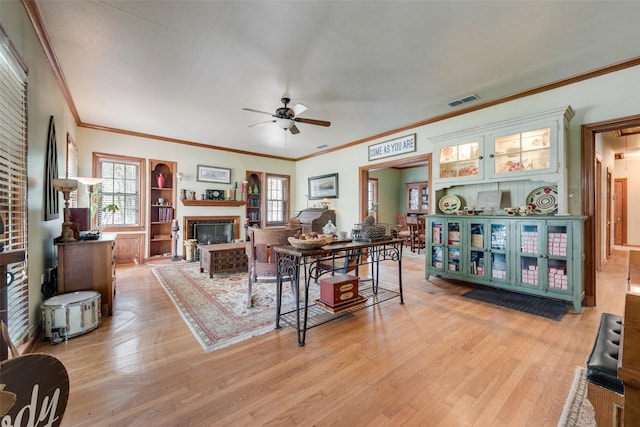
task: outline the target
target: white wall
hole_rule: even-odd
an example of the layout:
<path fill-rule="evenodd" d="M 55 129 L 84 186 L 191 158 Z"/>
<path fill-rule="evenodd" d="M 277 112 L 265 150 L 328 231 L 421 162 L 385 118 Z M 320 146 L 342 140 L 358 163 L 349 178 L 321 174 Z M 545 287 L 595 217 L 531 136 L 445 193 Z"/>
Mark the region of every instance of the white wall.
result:
<path fill-rule="evenodd" d="M 339 198 L 335 202 L 338 209 L 340 223 L 358 223 L 358 167 L 376 162 L 368 162 L 367 146 L 415 132 L 416 136 L 417 151 L 394 159 L 433 152 L 429 138 L 453 132 L 571 105 L 576 114 L 570 123 L 569 138 L 569 191 L 575 196 L 569 199 L 569 213 L 577 215 L 581 213 L 581 138 L 580 129 L 582 125 L 595 122 L 638 114 L 639 110 L 637 101 L 640 97 L 640 66 L 631 68 L 569 85 L 550 91 L 534 95 L 417 128 L 410 131 L 406 131 L 321 156 L 303 160 L 296 163 L 296 178 L 299 184 L 296 200 L 304 200 L 304 193 L 300 184 L 310 176 L 320 175 L 338 172 L 340 180 Z M 331 141 L 332 145 L 344 144 L 351 141 Z M 379 162 L 390 160 L 382 158 Z"/>
<path fill-rule="evenodd" d="M 0 22 L 28 70 L 28 155 L 27 166 L 29 178 L 28 185 L 28 266 L 29 296 L 29 333 L 32 334 L 40 321 L 41 285 L 41 275 L 49 268 L 57 264 L 53 240 L 61 231 L 63 201 L 61 195 L 59 200 L 60 218 L 56 220 L 44 221 L 44 193 L 43 188 L 48 128 L 50 116 L 54 116 L 54 120 L 57 140 L 58 170 L 63 177 L 66 169 L 65 158 L 66 136 L 67 132 L 75 139 L 76 128 L 74 120 L 37 38 L 23 6 L 20 1 L 2 0 L 0 4 Z"/>
<path fill-rule="evenodd" d="M 292 194 L 296 193 L 294 162 L 229 152 L 183 144 L 173 143 L 79 127 L 77 133 L 77 142 L 79 146 L 79 176 L 92 176 L 93 152 L 123 155 L 147 159 L 173 161 L 177 163 L 177 171 L 183 173 L 184 177 L 177 185 L 179 189 L 195 190 L 198 199 L 208 189 L 226 189 L 232 187 L 227 184 L 215 184 L 196 181 L 197 165 L 217 166 L 232 169 L 231 182 L 245 180 L 246 170 L 290 175 L 292 183 Z M 183 225 L 183 217 L 207 215 L 245 217 L 245 206 L 233 207 L 217 207 L 185 206 L 178 202 L 176 206 L 176 217 Z M 80 189 L 79 206 L 88 206 L 84 190 Z M 144 198 L 149 201 L 150 193 L 148 187 Z M 182 254 L 182 241 L 178 246 L 178 253 Z M 146 165 L 146 176 L 148 176 L 149 165 L 147 160 Z M 145 247 L 145 254 L 149 252 Z M 147 217 L 144 224 L 148 223 Z"/>
<path fill-rule="evenodd" d="M 625 159 L 621 160 L 616 160 L 613 178 L 627 178 L 627 245 L 640 246 L 640 221 L 637 219 L 640 212 L 640 181 L 640 159 Z"/>

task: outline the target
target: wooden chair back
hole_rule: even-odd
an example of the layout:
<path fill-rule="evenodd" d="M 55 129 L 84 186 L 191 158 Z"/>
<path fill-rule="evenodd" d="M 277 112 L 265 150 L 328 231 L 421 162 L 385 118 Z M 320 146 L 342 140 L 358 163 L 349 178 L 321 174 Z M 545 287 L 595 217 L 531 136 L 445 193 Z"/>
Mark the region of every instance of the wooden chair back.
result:
<path fill-rule="evenodd" d="M 277 266 L 276 262 L 275 253 L 270 249 L 274 246 L 289 245 L 288 238 L 293 236 L 302 229 L 298 227 L 291 228 L 268 229 L 250 228 L 247 229 L 248 240 L 246 246 L 246 251 L 248 258 L 249 264 L 253 266 L 254 279 L 260 276 L 275 276 Z"/>

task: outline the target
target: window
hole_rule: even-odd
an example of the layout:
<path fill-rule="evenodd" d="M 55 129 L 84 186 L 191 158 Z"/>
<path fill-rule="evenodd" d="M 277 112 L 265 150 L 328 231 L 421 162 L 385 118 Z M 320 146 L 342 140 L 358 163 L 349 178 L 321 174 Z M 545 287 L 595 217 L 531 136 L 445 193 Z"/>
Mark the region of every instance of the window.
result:
<path fill-rule="evenodd" d="M 142 229 L 141 194 L 142 185 L 141 180 L 144 167 L 144 159 L 94 153 L 94 160 L 95 176 L 102 179 L 100 195 L 97 199 L 96 214 L 96 222 L 99 227 L 104 227 L 111 230 L 124 229 Z M 114 206 L 116 210 L 111 209 Z"/>
<path fill-rule="evenodd" d="M 0 130 L 0 202 L 0 216 L 4 225 L 4 233 L 0 235 L 0 240 L 4 247 L 4 251 L 24 251 L 27 260 L 27 104 L 27 78 L 26 69 L 20 60 L 4 30 L 0 26 Z M 28 298 L 29 290 L 27 272 L 27 261 L 9 264 L 6 269 L 15 276 L 7 291 L 7 323 L 10 339 L 18 345 L 26 336 L 28 331 L 29 303 Z"/>
<path fill-rule="evenodd" d="M 67 154 L 66 159 L 66 169 L 68 178 L 77 178 L 78 155 L 78 150 L 76 145 L 69 134 L 67 132 L 67 141 L 66 150 Z M 73 208 L 77 207 L 77 191 L 73 191 L 70 195 L 69 206 Z"/>
<path fill-rule="evenodd" d="M 367 207 L 369 211 L 369 215 L 373 216 L 377 220 L 378 190 L 378 179 L 372 178 L 368 180 L 368 188 Z"/>
<path fill-rule="evenodd" d="M 288 215 L 289 185 L 289 176 L 266 174 L 267 182 L 266 209 L 267 216 L 266 226 L 280 226 L 285 225 Z"/>

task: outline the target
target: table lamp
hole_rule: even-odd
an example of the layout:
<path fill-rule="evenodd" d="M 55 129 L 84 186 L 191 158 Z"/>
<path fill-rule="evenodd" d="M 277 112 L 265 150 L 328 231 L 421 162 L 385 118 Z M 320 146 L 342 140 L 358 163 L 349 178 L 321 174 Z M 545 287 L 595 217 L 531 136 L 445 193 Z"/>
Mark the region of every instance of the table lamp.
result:
<path fill-rule="evenodd" d="M 64 215 L 64 221 L 62 225 L 62 232 L 58 241 L 63 242 L 68 242 L 75 241 L 71 220 L 70 222 L 70 214 L 69 205 L 70 193 L 78 188 L 78 179 L 59 178 L 52 181 L 54 188 L 58 191 L 62 192 L 65 200 Z"/>

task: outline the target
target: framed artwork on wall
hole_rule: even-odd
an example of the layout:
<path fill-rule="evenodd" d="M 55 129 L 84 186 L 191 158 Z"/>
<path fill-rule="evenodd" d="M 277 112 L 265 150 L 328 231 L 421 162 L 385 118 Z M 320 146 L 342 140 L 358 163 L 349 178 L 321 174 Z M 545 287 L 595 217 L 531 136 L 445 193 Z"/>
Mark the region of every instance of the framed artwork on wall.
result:
<path fill-rule="evenodd" d="M 336 173 L 308 178 L 308 189 L 309 199 L 311 200 L 327 198 L 338 198 L 339 190 L 338 174 Z"/>
<path fill-rule="evenodd" d="M 231 169 L 211 166 L 197 165 L 197 181 L 201 182 L 224 183 L 231 184 Z"/>

